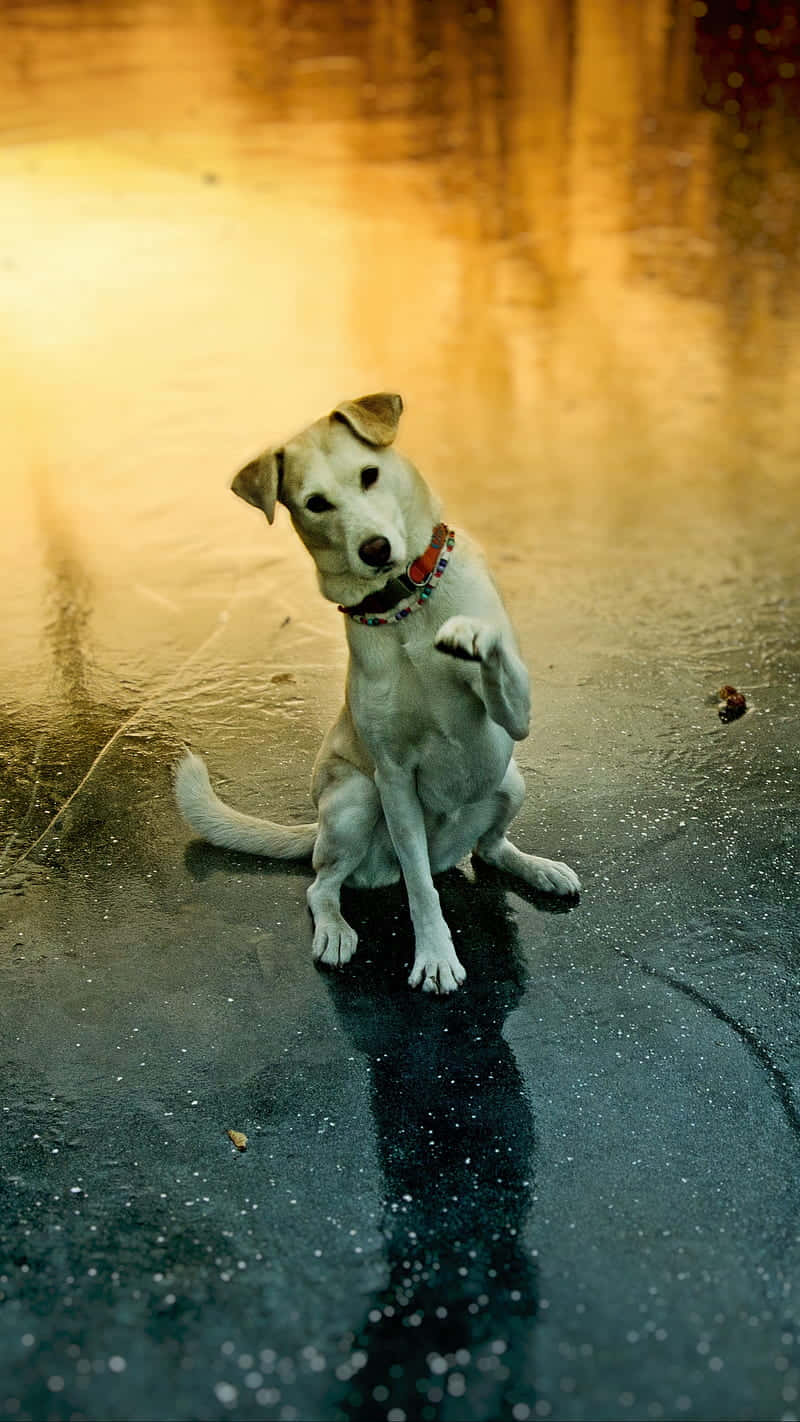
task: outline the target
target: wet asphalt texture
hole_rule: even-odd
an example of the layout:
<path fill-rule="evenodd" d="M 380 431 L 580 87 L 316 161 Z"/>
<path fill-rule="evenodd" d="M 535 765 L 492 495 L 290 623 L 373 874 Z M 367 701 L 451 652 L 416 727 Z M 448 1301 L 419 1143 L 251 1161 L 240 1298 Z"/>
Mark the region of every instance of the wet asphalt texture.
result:
<path fill-rule="evenodd" d="M 800 1418 L 800 1127 L 798 833 L 800 610 L 797 405 L 800 296 L 790 263 L 800 187 L 792 76 L 762 133 L 751 115 L 772 103 L 752 49 L 792 66 L 791 25 L 754 0 L 734 35 L 721 3 L 633 30 L 610 0 L 577 6 L 569 24 L 548 6 L 399 5 L 393 22 L 356 3 L 335 26 L 324 3 L 229 18 L 192 6 L 121 8 L 114 19 L 43 0 L 21 12 L 0 6 L 9 80 L 0 108 L 0 277 L 10 330 L 2 384 L 9 457 L 7 668 L 0 717 L 0 972 L 1 978 L 0 1417 L 25 1422 L 274 1419 L 278 1422 L 577 1422 Z M 409 406 L 398 442 L 443 494 L 448 517 L 479 536 L 499 577 L 534 680 L 534 734 L 517 749 L 529 791 L 513 833 L 521 848 L 568 861 L 584 884 L 575 906 L 522 895 L 517 883 L 465 863 L 437 883 L 468 981 L 447 999 L 408 989 L 413 943 L 403 888 L 345 895 L 359 953 L 338 973 L 313 967 L 305 896 L 311 869 L 216 850 L 191 838 L 173 806 L 170 771 L 184 741 L 203 754 L 224 798 L 275 819 L 307 821 L 309 768 L 344 685 L 343 634 L 281 512 L 273 530 L 227 493 L 226 479 L 252 452 L 354 394 L 399 388 Z M 744 693 L 746 714 L 720 717 L 719 690 Z M 715 90 L 730 72 L 741 76 L 735 110 Z"/>

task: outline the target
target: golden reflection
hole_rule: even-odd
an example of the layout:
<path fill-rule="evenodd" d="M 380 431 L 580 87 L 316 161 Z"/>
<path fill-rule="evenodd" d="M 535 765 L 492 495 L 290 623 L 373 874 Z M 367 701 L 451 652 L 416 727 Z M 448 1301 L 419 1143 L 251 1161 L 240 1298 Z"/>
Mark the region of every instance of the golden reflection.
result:
<path fill-rule="evenodd" d="M 600 542 L 612 560 L 621 537 L 658 535 L 661 560 L 680 562 L 688 527 L 724 554 L 725 539 L 772 539 L 778 499 L 794 499 L 798 455 L 799 319 L 797 34 L 792 6 L 752 2 L 731 34 L 718 4 L 673 7 L 663 0 L 621 7 L 614 0 L 460 3 L 249 4 L 13 4 L 0 2 L 0 283 L 5 473 L 16 628 L 7 648 L 21 699 L 40 696 L 54 665 L 42 639 L 52 528 L 81 563 L 93 613 L 70 623 L 70 650 L 91 622 L 94 655 L 108 675 L 141 687 L 205 636 L 235 587 L 281 588 L 263 614 L 274 623 L 309 606 L 314 584 L 283 527 L 265 537 L 225 495 L 226 475 L 255 449 L 305 423 L 344 395 L 387 385 L 407 399 L 406 446 L 444 492 L 454 516 L 475 524 L 490 545 L 504 541 L 512 507 L 522 555 L 572 543 L 579 586 Z M 324 607 L 314 623 L 323 661 L 332 635 Z M 46 515 L 31 490 L 46 469 Z"/>

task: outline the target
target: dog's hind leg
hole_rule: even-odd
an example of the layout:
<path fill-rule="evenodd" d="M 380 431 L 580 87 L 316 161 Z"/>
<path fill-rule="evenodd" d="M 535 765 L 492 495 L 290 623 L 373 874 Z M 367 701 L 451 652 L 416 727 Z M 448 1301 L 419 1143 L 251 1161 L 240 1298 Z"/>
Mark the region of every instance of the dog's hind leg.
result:
<path fill-rule="evenodd" d="M 515 761 L 511 760 L 502 783 L 495 794 L 496 816 L 494 823 L 480 838 L 474 850 L 477 857 L 509 874 L 516 876 L 538 891 L 566 896 L 578 895 L 581 883 L 572 869 L 563 863 L 524 853 L 517 848 L 506 836 L 506 830 L 521 806 L 525 790 L 523 778 Z"/>
<path fill-rule="evenodd" d="M 319 829 L 313 855 L 316 878 L 307 891 L 307 900 L 314 922 L 313 955 L 315 961 L 333 967 L 341 966 L 349 961 L 357 948 L 357 934 L 343 917 L 340 907 L 341 886 L 355 871 L 366 855 L 381 811 L 380 800 L 374 782 L 360 771 L 349 767 L 347 772 L 330 778 L 318 801 Z"/>

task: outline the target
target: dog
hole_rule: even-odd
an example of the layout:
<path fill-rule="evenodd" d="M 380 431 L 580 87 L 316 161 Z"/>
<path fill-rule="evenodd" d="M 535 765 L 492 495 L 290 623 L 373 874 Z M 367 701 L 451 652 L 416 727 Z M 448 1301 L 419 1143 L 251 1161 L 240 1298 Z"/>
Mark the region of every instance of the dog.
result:
<path fill-rule="evenodd" d="M 332 969 L 348 962 L 356 951 L 357 935 L 340 912 L 341 887 L 376 888 L 404 879 L 416 944 L 408 983 L 424 992 L 446 994 L 460 987 L 466 976 L 445 921 L 433 878 L 471 854 L 543 893 L 576 899 L 581 885 L 568 865 L 519 851 L 505 835 L 525 796 L 522 775 L 513 758 L 513 744 L 529 735 L 530 684 L 507 613 L 480 550 L 467 535 L 444 524 L 440 504 L 413 464 L 393 447 L 404 402 L 397 394 L 380 393 L 345 402 L 279 448 L 267 450 L 237 473 L 231 489 L 273 522 L 278 501 L 287 508 L 296 532 L 314 560 L 320 591 L 343 613 L 350 652 L 344 706 L 324 739 L 313 769 L 312 790 L 318 820 L 291 828 L 240 813 L 215 796 L 203 760 L 188 751 L 175 770 L 177 804 L 189 825 L 213 845 L 286 860 L 311 857 L 316 876 L 306 895 L 313 920 L 313 957 Z"/>

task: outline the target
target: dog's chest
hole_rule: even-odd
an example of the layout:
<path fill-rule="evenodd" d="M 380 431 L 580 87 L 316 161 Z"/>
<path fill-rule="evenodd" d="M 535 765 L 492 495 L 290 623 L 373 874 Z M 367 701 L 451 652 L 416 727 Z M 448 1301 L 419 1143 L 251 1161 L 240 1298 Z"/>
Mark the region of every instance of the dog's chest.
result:
<path fill-rule="evenodd" d="M 437 745 L 444 751 L 445 746 L 460 751 L 486 733 L 489 723 L 482 703 L 471 686 L 480 675 L 479 668 L 463 663 L 455 663 L 435 650 L 431 638 L 413 636 L 403 643 L 396 642 L 386 660 L 354 669 L 350 687 L 351 710 L 357 730 L 377 761 L 387 752 L 391 759 L 401 761 L 427 754 Z"/>

